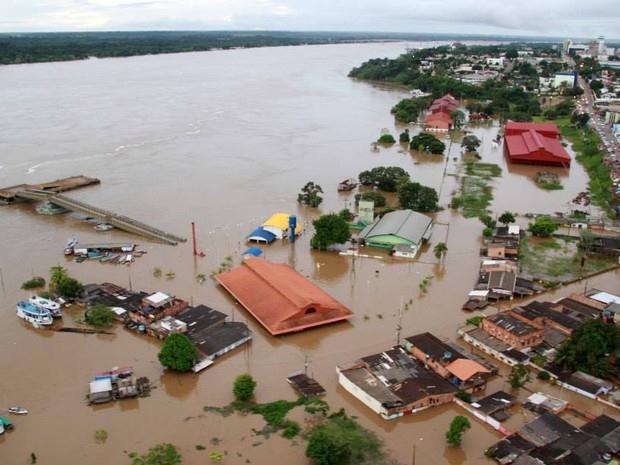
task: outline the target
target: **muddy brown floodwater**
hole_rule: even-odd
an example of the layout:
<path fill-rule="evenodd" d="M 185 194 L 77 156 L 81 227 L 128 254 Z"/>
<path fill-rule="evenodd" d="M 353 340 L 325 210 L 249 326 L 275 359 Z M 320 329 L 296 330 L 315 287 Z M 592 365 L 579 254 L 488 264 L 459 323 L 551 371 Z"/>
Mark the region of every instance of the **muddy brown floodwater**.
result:
<path fill-rule="evenodd" d="M 0 67 L 0 186 L 47 180 L 78 174 L 100 177 L 103 184 L 68 194 L 73 197 L 132 216 L 172 232 L 189 236 L 191 220 L 196 222 L 205 259 L 192 259 L 190 243 L 173 247 L 136 240 L 149 252 L 129 267 L 65 261 L 61 251 L 67 239 L 119 241 L 136 238 L 117 231 L 98 233 L 72 215 L 49 217 L 35 215 L 33 205 L 0 206 L 0 406 L 25 405 L 31 414 L 15 419 L 16 431 L 0 436 L 0 464 L 25 464 L 32 452 L 45 464 L 127 464 L 126 451 L 141 451 L 166 440 L 179 446 L 187 464 L 206 463 L 206 453 L 194 450 L 197 443 L 228 453 L 225 464 L 251 463 L 256 465 L 307 464 L 303 445 L 274 436 L 267 440 L 253 436 L 252 429 L 262 427 L 262 418 L 203 414 L 204 405 L 225 405 L 232 399 L 231 384 L 236 375 L 248 371 L 258 380 L 257 399 L 262 402 L 295 398 L 284 377 L 303 367 L 304 357 L 309 356 L 311 373 L 328 389 L 327 400 L 334 408 L 343 407 L 380 436 L 397 460 L 410 464 L 414 444 L 419 465 L 484 463 L 483 450 L 499 439 L 495 432 L 474 420 L 461 449 L 447 448 L 443 435 L 457 408 L 446 405 L 388 424 L 337 386 L 336 365 L 386 349 L 396 342 L 397 314 L 401 299 L 414 301 L 403 317 L 404 337 L 426 330 L 451 340 L 466 317 L 460 308 L 478 273 L 481 224 L 447 209 L 439 213 L 432 243 L 447 239 L 449 250 L 444 268 L 436 266 L 431 244 L 417 262 L 352 258 L 310 251 L 308 233 L 293 245 L 277 243 L 266 248 L 267 259 L 289 263 L 355 311 L 351 322 L 277 338 L 271 337 L 211 281 L 196 283 L 197 273 L 210 273 L 229 254 L 238 264 L 245 235 L 273 212 L 288 211 L 305 220 L 352 205 L 353 194 L 339 195 L 335 187 L 340 180 L 381 164 L 406 167 L 414 180 L 439 188 L 446 172 L 440 203 L 447 205 L 455 188 L 460 148 L 454 143 L 447 157 L 418 156 L 397 146 L 372 152 L 369 145 L 384 127 L 399 132 L 388 110 L 406 93 L 346 78 L 348 70 L 369 58 L 402 54 L 407 43 L 268 48 Z M 235 351 L 198 376 L 164 373 L 156 358 L 160 343 L 117 328 L 113 336 L 36 331 L 15 317 L 15 302 L 28 296 L 19 285 L 33 275 L 45 275 L 54 264 L 61 264 L 84 283 L 110 281 L 143 290 L 162 290 L 223 311 L 247 321 L 256 336 L 247 348 Z M 585 187 L 586 175 L 577 163 L 561 174 L 565 190 L 548 192 L 538 189 L 531 178 L 536 169 L 506 167 L 500 150 L 490 147 L 497 127 L 476 130 L 483 140 L 482 158 L 502 165 L 504 175 L 495 181 L 494 210 L 551 212 L 564 209 L 571 197 Z M 151 397 L 90 408 L 83 401 L 92 374 L 116 365 L 130 365 L 159 384 Z M 295 201 L 298 190 L 311 179 L 324 187 L 326 200 L 318 211 L 299 207 Z M 588 285 L 620 292 L 619 273 L 609 273 L 588 281 Z M 436 275 L 426 295 L 420 295 L 417 285 L 428 274 Z M 175 280 L 153 278 L 153 267 L 176 273 Z M 584 287 L 580 284 L 553 292 L 547 298 L 557 298 Z M 105 444 L 95 443 L 94 431 L 103 428 L 110 434 Z M 584 408 L 602 411 L 600 407 L 575 398 Z M 78 315 L 68 312 L 65 325 Z M 212 437 L 222 441 L 211 447 Z M 492 387 L 502 387 L 501 378 Z"/>

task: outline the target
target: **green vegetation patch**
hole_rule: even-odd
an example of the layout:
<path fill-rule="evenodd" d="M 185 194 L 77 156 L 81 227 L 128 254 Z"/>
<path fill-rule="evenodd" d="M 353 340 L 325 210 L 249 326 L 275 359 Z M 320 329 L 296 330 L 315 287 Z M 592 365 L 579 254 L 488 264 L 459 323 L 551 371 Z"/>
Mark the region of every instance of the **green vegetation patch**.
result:
<path fill-rule="evenodd" d="M 604 270 L 614 265 L 614 261 L 606 257 L 587 255 L 582 271 L 581 265 L 584 252 L 578 248 L 578 240 L 565 238 L 550 238 L 540 239 L 535 241 L 529 238 L 524 238 L 521 242 L 519 255 L 523 270 L 534 278 L 547 281 L 564 282 L 579 278 L 583 274 L 588 274 Z"/>
<path fill-rule="evenodd" d="M 589 182 L 588 187 L 593 203 L 605 211 L 610 218 L 614 218 L 615 214 L 611 180 L 609 167 L 603 163 L 604 159 L 603 152 L 598 148 L 601 142 L 599 137 L 594 131 L 587 127 L 582 128 L 578 128 L 573 125 L 568 118 L 554 121 L 560 128 L 563 137 L 567 138 L 572 144 L 573 151 L 577 154 L 576 158 L 584 167 L 589 177 Z"/>
<path fill-rule="evenodd" d="M 492 188 L 489 184 L 492 178 L 500 176 L 502 171 L 498 165 L 487 163 L 470 161 L 466 161 L 464 166 L 465 174 L 461 180 L 460 191 L 458 195 L 454 196 L 451 203 L 451 207 L 456 209 L 460 208 L 465 218 L 482 217 L 487 214 L 487 210 L 493 199 Z"/>

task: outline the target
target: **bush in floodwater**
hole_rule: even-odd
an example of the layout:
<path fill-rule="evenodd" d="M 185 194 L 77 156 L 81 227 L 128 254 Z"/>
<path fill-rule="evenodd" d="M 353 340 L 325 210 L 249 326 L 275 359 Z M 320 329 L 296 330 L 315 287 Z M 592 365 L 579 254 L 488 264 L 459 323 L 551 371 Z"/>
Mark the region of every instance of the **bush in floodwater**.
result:
<path fill-rule="evenodd" d="M 391 134 L 387 133 L 388 134 L 383 134 L 378 138 L 377 143 L 386 144 L 394 144 L 396 141 L 394 137 Z"/>
<path fill-rule="evenodd" d="M 282 425 L 284 428 L 282 435 L 284 438 L 291 439 L 297 435 L 300 431 L 301 429 L 300 425 L 296 422 L 291 420 L 286 420 Z"/>
<path fill-rule="evenodd" d="M 215 462 L 220 462 L 224 460 L 225 454 L 221 452 L 217 451 L 211 451 L 213 452 L 209 452 L 208 457 L 210 461 Z"/>
<path fill-rule="evenodd" d="M 26 281 L 22 284 L 21 289 L 26 290 L 41 288 L 45 287 L 46 281 L 43 277 L 37 276 L 31 279 Z"/>
<path fill-rule="evenodd" d="M 235 396 L 238 401 L 246 402 L 250 400 L 253 396 L 256 385 L 256 381 L 248 374 L 242 374 L 235 379 L 233 387 L 233 392 Z"/>
<path fill-rule="evenodd" d="M 99 429 L 95 431 L 94 435 L 96 442 L 100 443 L 104 443 L 107 439 L 108 438 L 108 434 L 106 430 L 104 429 Z"/>
<path fill-rule="evenodd" d="M 537 373 L 537 379 L 545 381 L 549 381 L 551 378 L 551 377 L 550 373 L 544 370 Z"/>
<path fill-rule="evenodd" d="M 132 461 L 132 465 L 180 465 L 182 462 L 182 457 L 179 453 L 174 445 L 169 443 L 162 443 L 150 448 L 148 452 L 144 454 L 139 454 L 135 452 L 128 454 L 129 457 Z"/>
<path fill-rule="evenodd" d="M 153 275 L 155 278 L 159 278 L 161 277 L 163 273 L 161 269 L 159 267 L 155 267 L 153 270 Z"/>
<path fill-rule="evenodd" d="M 113 322 L 115 315 L 113 311 L 108 307 L 102 304 L 95 304 L 85 312 L 84 317 L 85 322 L 90 325 L 96 327 L 105 327 L 110 326 Z"/>

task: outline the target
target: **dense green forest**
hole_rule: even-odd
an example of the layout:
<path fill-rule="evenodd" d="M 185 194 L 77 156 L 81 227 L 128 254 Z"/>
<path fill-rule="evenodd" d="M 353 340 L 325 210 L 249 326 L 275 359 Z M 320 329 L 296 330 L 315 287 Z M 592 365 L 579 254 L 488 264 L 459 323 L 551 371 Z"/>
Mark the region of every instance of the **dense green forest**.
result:
<path fill-rule="evenodd" d="M 338 32 L 246 31 L 152 31 L 150 32 L 96 32 L 74 33 L 26 33 L 0 34 L 0 64 L 13 64 L 86 59 L 90 57 L 122 57 L 151 54 L 188 52 L 218 49 L 303 45 L 308 44 L 323 44 L 374 41 L 431 40 L 456 40 L 457 36 L 441 34 Z M 488 38 L 484 36 L 467 36 L 469 40 Z"/>

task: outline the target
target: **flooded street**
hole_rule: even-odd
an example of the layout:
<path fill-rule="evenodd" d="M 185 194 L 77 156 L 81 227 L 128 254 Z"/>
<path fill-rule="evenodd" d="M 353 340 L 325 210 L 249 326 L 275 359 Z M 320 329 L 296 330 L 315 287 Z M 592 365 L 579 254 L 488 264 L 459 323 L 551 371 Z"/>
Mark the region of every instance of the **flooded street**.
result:
<path fill-rule="evenodd" d="M 395 345 L 400 301 L 414 301 L 402 318 L 404 338 L 427 330 L 452 341 L 468 316 L 460 309 L 478 274 L 482 224 L 447 208 L 438 214 L 431 244 L 416 262 L 381 259 L 357 259 L 309 250 L 310 230 L 294 245 L 278 242 L 264 248 L 267 260 L 289 263 L 355 312 L 349 322 L 274 338 L 210 279 L 200 285 L 196 274 L 211 274 L 228 255 L 239 264 L 245 236 L 274 212 L 296 213 L 305 222 L 323 213 L 353 206 L 353 194 L 338 194 L 337 182 L 379 165 L 403 166 L 414 180 L 441 190 L 441 205 L 446 208 L 459 183 L 460 143 L 453 143 L 447 156 L 413 155 L 398 145 L 372 152 L 370 145 L 385 127 L 395 134 L 400 132 L 388 110 L 407 93 L 346 78 L 351 68 L 372 57 L 396 56 L 404 51 L 406 43 L 266 48 L 0 67 L 0 186 L 47 181 L 78 174 L 101 178 L 101 184 L 66 194 L 71 197 L 127 215 L 189 239 L 191 221 L 195 221 L 204 258 L 192 258 L 191 241 L 174 247 L 152 243 L 119 231 L 98 233 L 75 215 L 40 216 L 28 205 L 0 206 L 0 407 L 23 404 L 31 414 L 15 419 L 16 431 L 0 436 L 0 465 L 25 464 L 33 451 L 44 465 L 130 463 L 124 452 L 141 451 L 163 441 L 178 445 L 187 465 L 206 463 L 209 450 L 227 451 L 226 465 L 249 463 L 256 465 L 307 464 L 304 442 L 254 436 L 252 430 L 263 427 L 263 418 L 204 414 L 203 407 L 229 404 L 233 378 L 247 371 L 257 380 L 257 402 L 296 398 L 285 377 L 302 368 L 307 355 L 310 372 L 327 390 L 326 400 L 335 410 L 343 407 L 383 439 L 396 460 L 409 464 L 414 449 L 418 465 L 487 463 L 482 451 L 500 438 L 495 431 L 473 420 L 460 449 L 446 447 L 444 435 L 453 416 L 463 412 L 451 404 L 394 422 L 383 421 L 337 385 L 336 366 Z M 251 344 L 226 356 L 198 375 L 165 374 L 157 358 L 160 342 L 115 327 L 115 335 L 86 335 L 37 331 L 15 317 L 15 302 L 28 296 L 19 285 L 34 275 L 48 276 L 48 268 L 59 263 L 83 283 L 108 281 L 149 291 L 159 290 L 212 307 L 247 322 L 255 335 Z M 490 147 L 498 127 L 475 130 L 483 141 L 482 160 L 502 166 L 502 177 L 494 179 L 493 211 L 544 212 L 565 211 L 571 198 L 586 188 L 587 176 L 576 160 L 569 170 L 557 170 L 565 190 L 543 191 L 534 184 L 535 167 L 507 167 L 501 150 Z M 90 408 L 84 401 L 89 381 L 96 372 L 131 364 L 138 375 L 147 376 L 158 384 L 151 397 Z M 66 240 L 75 234 L 82 242 L 135 240 L 149 253 L 128 267 L 89 262 L 68 262 L 62 254 Z M 322 185 L 325 199 L 319 210 L 297 206 L 297 193 L 308 180 Z M 589 279 L 586 285 L 620 293 L 619 271 Z M 446 264 L 440 268 L 432 252 L 433 243 L 448 240 Z M 582 282 L 540 297 L 553 300 L 585 288 Z M 420 294 L 418 285 L 426 275 L 436 275 L 425 294 Z M 105 445 L 94 442 L 97 428 L 109 431 Z M 155 268 L 177 275 L 171 280 L 152 276 Z M 67 312 L 64 325 L 80 314 Z M 561 397 L 585 404 L 563 392 Z M 586 408 L 603 410 L 587 401 Z M 501 389 L 503 378 L 491 385 Z M 194 449 L 204 443 L 206 452 Z"/>

